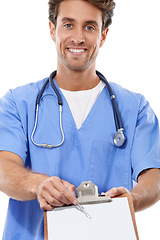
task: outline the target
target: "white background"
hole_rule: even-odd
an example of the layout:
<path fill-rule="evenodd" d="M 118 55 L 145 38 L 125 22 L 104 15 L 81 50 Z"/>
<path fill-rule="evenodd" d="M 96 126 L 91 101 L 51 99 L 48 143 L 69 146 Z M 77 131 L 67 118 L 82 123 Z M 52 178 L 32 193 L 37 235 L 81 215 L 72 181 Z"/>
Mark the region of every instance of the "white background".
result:
<path fill-rule="evenodd" d="M 143 94 L 149 101 L 156 114 L 160 119 L 160 96 L 159 92 L 160 66 L 160 36 L 159 32 L 160 14 L 160 5 L 159 0 L 115 0 L 116 4 L 115 15 L 113 19 L 113 24 L 110 28 L 106 42 L 100 51 L 97 63 L 97 69 L 103 73 L 107 77 L 109 81 L 113 81 L 132 91 L 139 92 Z M 47 0 L 29 0 L 25 1 L 19 0 L 0 1 L 0 94 L 1 97 L 8 89 L 34 81 L 39 80 L 49 75 L 52 70 L 56 69 L 56 54 L 55 47 L 49 36 L 48 23 L 48 9 Z M 159 240 L 159 229 L 160 203 L 158 203 L 147 210 L 136 214 L 137 223 L 140 239 L 150 239 Z M 7 208 L 8 198 L 4 194 L 0 193 L 0 240 L 2 234 Z"/>

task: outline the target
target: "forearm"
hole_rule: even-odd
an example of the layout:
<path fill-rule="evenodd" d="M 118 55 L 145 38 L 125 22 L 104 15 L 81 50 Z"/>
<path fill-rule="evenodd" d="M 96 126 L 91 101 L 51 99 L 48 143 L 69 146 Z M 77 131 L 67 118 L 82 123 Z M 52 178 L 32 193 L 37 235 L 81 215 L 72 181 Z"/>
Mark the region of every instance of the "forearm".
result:
<path fill-rule="evenodd" d="M 133 203 L 135 211 L 140 211 L 145 209 L 151 206 L 157 202 L 160 198 L 160 170 L 158 169 L 152 169 L 150 170 L 149 170 L 143 174 L 138 178 L 138 182 L 131 192 L 132 200 L 133 198 Z"/>
<path fill-rule="evenodd" d="M 37 199 L 39 202 L 41 209 L 46 210 L 52 210 L 54 207 L 73 204 L 77 204 L 77 200 L 75 194 L 75 186 L 64 180 L 63 180 L 56 176 L 50 177 L 46 175 L 35 173 L 23 167 L 23 162 L 21 158 L 15 154 L 8 152 L 0 152 L 0 191 L 2 191 L 14 199 L 22 201 L 25 201 Z"/>
<path fill-rule="evenodd" d="M 38 187 L 43 180 L 48 177 L 44 175 L 40 174 L 33 173 L 33 172 L 23 167 L 23 165 L 13 159 L 9 159 L 10 155 L 6 155 L 2 153 L 1 152 L 0 167 L 0 190 L 9 196 L 17 200 L 25 201 L 30 200 L 36 199 L 37 195 Z"/>

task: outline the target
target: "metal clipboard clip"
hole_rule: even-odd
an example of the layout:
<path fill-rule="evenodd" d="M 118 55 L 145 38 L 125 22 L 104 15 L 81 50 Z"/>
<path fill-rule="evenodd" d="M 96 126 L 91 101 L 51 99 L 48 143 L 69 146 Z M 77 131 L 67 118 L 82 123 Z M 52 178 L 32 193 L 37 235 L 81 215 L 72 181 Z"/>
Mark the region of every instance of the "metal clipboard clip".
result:
<path fill-rule="evenodd" d="M 98 203 L 111 202 L 112 200 L 109 196 L 105 196 L 104 192 L 103 194 L 102 192 L 100 196 L 98 193 L 98 188 L 95 184 L 90 181 L 85 181 L 87 182 L 82 182 L 77 189 L 77 199 L 79 204 L 93 204 Z"/>
<path fill-rule="evenodd" d="M 89 218 L 91 219 L 91 218 L 90 214 L 86 212 L 85 208 L 82 206 L 80 205 L 89 204 L 103 203 L 110 202 L 112 201 L 110 197 L 105 195 L 104 193 L 101 193 L 101 195 L 98 194 L 98 188 L 95 184 L 90 181 L 85 181 L 87 182 L 82 182 L 77 189 L 77 196 L 78 204 L 76 205 L 77 209 L 81 211 L 83 213 Z"/>

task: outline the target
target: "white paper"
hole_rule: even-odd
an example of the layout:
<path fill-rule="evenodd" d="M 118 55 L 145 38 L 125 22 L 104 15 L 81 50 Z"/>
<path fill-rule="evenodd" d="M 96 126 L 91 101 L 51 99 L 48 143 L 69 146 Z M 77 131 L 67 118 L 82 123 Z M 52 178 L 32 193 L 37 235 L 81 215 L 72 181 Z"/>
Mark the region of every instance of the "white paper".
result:
<path fill-rule="evenodd" d="M 91 215 L 91 219 L 88 218 L 80 211 L 74 206 L 67 207 L 61 208 L 57 208 L 50 212 L 47 212 L 48 236 L 48 240 L 65 240 L 63 239 L 72 240 L 97 240 L 101 238 L 103 239 L 116 240 L 120 239 L 121 240 L 137 240 L 135 233 L 130 211 L 127 198 L 115 198 L 112 202 L 106 203 L 83 205 L 84 209 Z"/>

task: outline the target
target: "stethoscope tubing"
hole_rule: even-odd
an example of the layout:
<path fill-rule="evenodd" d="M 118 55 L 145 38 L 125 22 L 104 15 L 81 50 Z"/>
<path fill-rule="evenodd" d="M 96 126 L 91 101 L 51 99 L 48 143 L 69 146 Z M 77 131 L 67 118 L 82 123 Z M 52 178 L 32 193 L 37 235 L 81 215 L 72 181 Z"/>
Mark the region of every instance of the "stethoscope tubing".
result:
<path fill-rule="evenodd" d="M 111 87 L 110 86 L 110 85 L 106 79 L 100 72 L 96 71 L 97 74 L 101 80 L 102 81 L 106 84 L 111 100 L 113 109 L 114 116 L 116 128 L 117 132 L 118 130 L 119 129 L 123 129 L 122 119 L 121 118 L 117 103 L 116 98 Z"/>
<path fill-rule="evenodd" d="M 57 71 L 55 71 L 52 73 L 51 74 L 49 78 L 49 82 L 51 86 L 55 92 L 57 96 L 58 100 L 58 104 L 61 105 L 63 105 L 63 102 L 60 94 L 58 90 L 53 82 L 53 79 L 56 75 Z"/>
<path fill-rule="evenodd" d="M 53 80 L 56 75 L 57 71 L 53 71 L 55 72 L 52 72 L 45 82 L 38 94 L 36 100 L 36 110 L 35 121 L 33 129 L 31 136 L 31 140 L 33 143 L 36 146 L 50 149 L 58 147 L 62 145 L 64 141 L 64 133 L 62 125 L 62 107 L 63 103 L 62 98 L 58 90 L 53 81 Z M 38 119 L 38 115 L 39 107 L 41 99 L 46 87 L 49 83 L 56 94 L 58 102 L 59 108 L 59 114 L 60 112 L 59 119 L 60 129 L 62 137 L 62 139 L 60 143 L 56 145 L 49 144 L 45 143 L 39 144 L 34 141 L 34 135 L 37 127 Z M 124 130 L 120 113 L 118 107 L 115 95 L 114 94 L 110 85 L 106 79 L 100 72 L 96 71 L 96 73 L 100 79 L 102 81 L 106 84 L 110 97 L 112 104 L 113 111 L 116 129 L 117 131 L 114 136 L 113 140 L 114 144 L 118 147 L 122 147 L 126 141 L 126 138 L 124 134 Z"/>

